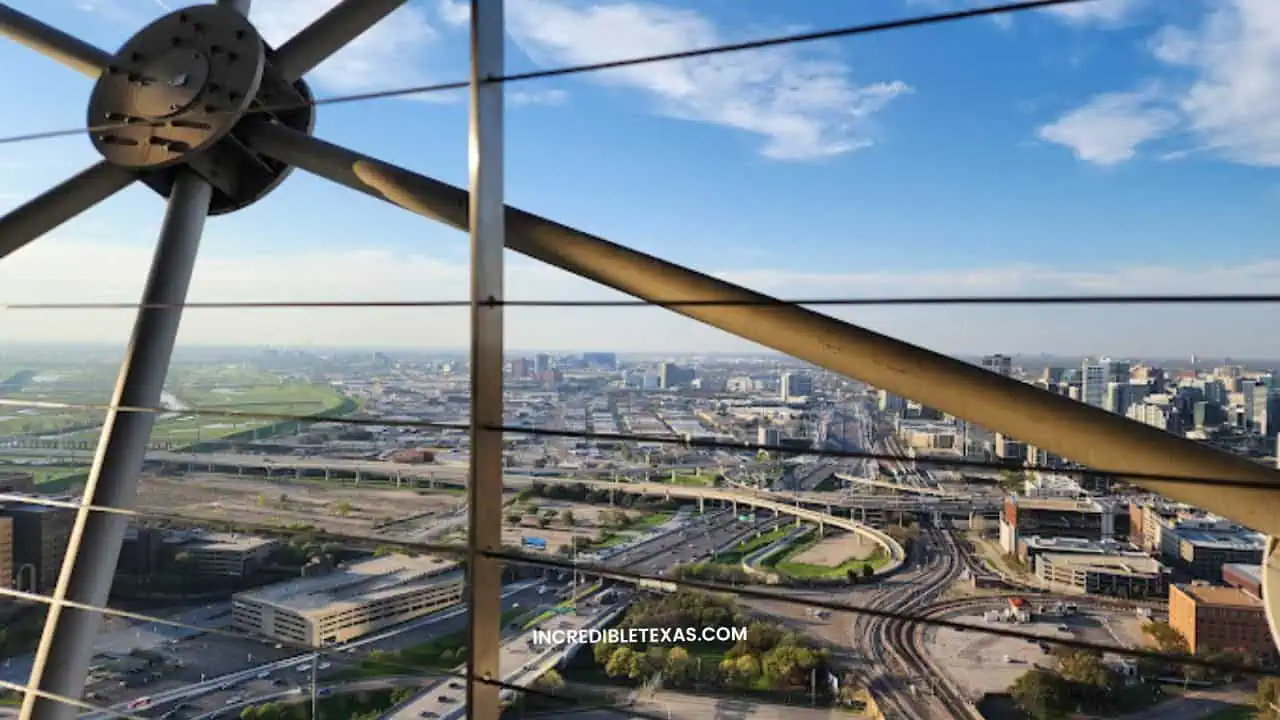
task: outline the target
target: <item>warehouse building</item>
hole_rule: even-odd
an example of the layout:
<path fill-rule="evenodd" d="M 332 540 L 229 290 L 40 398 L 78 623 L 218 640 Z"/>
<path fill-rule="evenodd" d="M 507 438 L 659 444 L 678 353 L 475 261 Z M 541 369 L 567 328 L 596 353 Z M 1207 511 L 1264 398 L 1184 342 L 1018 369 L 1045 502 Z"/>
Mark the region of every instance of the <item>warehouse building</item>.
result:
<path fill-rule="evenodd" d="M 233 599 L 233 626 L 239 630 L 284 641 L 314 645 L 328 645 L 350 641 L 369 633 L 442 610 L 462 601 L 463 571 L 457 562 L 435 557 L 412 557 L 390 555 L 353 564 L 320 576 L 308 577 L 235 595 Z"/>

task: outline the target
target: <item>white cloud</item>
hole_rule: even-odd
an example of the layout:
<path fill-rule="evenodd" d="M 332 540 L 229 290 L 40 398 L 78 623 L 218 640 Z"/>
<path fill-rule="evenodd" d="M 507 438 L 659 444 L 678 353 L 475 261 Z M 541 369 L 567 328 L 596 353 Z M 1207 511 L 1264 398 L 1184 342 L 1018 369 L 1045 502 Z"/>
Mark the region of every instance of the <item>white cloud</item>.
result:
<path fill-rule="evenodd" d="M 438 38 L 438 32 L 428 20 L 425 11 L 407 3 L 312 71 L 307 78 L 333 93 L 353 93 L 397 87 L 429 84 L 437 78 L 425 68 L 430 67 L 425 53 Z M 267 42 L 277 47 L 336 5 L 339 0 L 265 0 L 252 4 L 251 17 Z M 433 100 L 440 99 L 440 94 L 430 93 L 412 97 Z"/>
<path fill-rule="evenodd" d="M 1144 0 L 1088 0 L 1083 2 L 1071 3 L 1044 8 L 1044 12 L 1054 15 L 1069 23 L 1079 25 L 1115 25 L 1129 18 L 1133 13 L 1142 4 Z"/>
<path fill-rule="evenodd" d="M 442 20 L 448 24 L 454 26 L 466 26 L 470 21 L 470 2 L 467 0 L 439 0 L 437 9 Z"/>
<path fill-rule="evenodd" d="M 1118 354 L 1229 354 L 1240 357 L 1280 356 L 1280 339 L 1255 329 L 1266 325 L 1273 311 L 1267 306 L 1197 307 L 1124 307 L 1124 322 L 1114 322 L 1117 307 L 864 307 L 816 309 L 925 346 L 961 353 L 990 351 L 1107 352 Z M 779 297 L 839 297 L 854 294 L 864 297 L 1112 293 L 1268 293 L 1280 282 L 1280 258 L 1241 264 L 1183 268 L 1151 265 L 1085 273 L 1024 264 L 963 270 L 780 272 L 768 268 L 725 270 L 717 275 Z M 221 256 L 206 254 L 197 265 L 191 301 L 353 301 L 466 300 L 469 274 L 465 262 L 434 255 L 377 249 Z M 181 344 L 414 347 L 463 348 L 467 343 L 467 309 L 438 307 L 414 309 L 189 310 L 184 317 Z M 738 350 L 755 347 L 659 308 L 511 308 L 506 319 L 507 344 L 514 348 L 602 349 L 623 351 Z M 0 302 L 134 302 L 139 298 L 151 249 L 111 242 L 46 238 L 0 263 Z M 123 343 L 131 327 L 131 310 L 0 310 L 0 334 L 7 342 L 82 341 Z M 601 300 L 622 296 L 578 278 L 509 254 L 506 297 L 513 300 Z M 1170 326 L 1198 328 L 1195 333 L 1168 333 Z M 206 243 L 216 254 L 217 236 Z"/>
<path fill-rule="evenodd" d="M 1195 80 L 1180 96 L 1178 102 L 1190 125 L 1206 147 L 1226 159 L 1246 164 L 1271 167 L 1280 166 L 1280 4 L 1270 0 L 1225 0 L 1208 14 L 1199 28 L 1194 30 L 1167 29 L 1158 36 L 1153 49 L 1157 57 L 1171 64 L 1192 69 L 1196 74 Z"/>
<path fill-rule="evenodd" d="M 561 89 L 548 89 L 546 90 L 515 90 L 509 91 L 506 97 L 508 103 L 513 106 L 528 106 L 533 105 L 556 106 L 565 104 L 569 97 L 568 92 Z"/>
<path fill-rule="evenodd" d="M 1165 27 L 1155 34 L 1148 46 L 1152 55 L 1182 77 L 1181 85 L 1168 78 L 1161 83 L 1168 89 L 1159 96 L 1149 93 L 1111 93 L 1100 96 L 1040 131 L 1054 133 L 1049 139 L 1073 147 L 1081 159 L 1108 164 L 1130 159 L 1140 143 L 1185 127 L 1195 147 L 1174 151 L 1173 158 L 1206 152 L 1233 162 L 1264 167 L 1280 167 L 1280 3 L 1270 0 L 1224 0 L 1209 9 L 1195 28 Z"/>
<path fill-rule="evenodd" d="M 1140 145 L 1162 136 L 1174 128 L 1178 122 L 1178 113 L 1160 105 L 1158 93 L 1153 89 L 1127 93 L 1110 93 L 1097 96 L 1086 104 L 1069 112 L 1055 121 L 1040 128 L 1037 134 L 1043 140 L 1065 146 L 1071 149 L 1079 159 L 1101 165 L 1113 165 L 1131 159 Z"/>
<path fill-rule="evenodd" d="M 763 154 L 773 159 L 800 160 L 841 155 L 873 144 L 868 132 L 868 120 L 893 100 L 911 89 L 897 81 L 858 86 L 851 82 L 847 66 L 836 61 L 807 59 L 795 47 L 759 50 L 641 65 L 595 73 L 587 77 L 609 84 L 645 91 L 653 97 L 662 113 L 673 118 L 716 124 L 763 136 Z M 721 31 L 705 17 L 692 11 L 636 2 L 597 3 L 589 6 L 560 0 L 521 0 L 508 6 L 509 29 L 516 41 L 534 60 L 543 64 L 583 64 L 698 48 L 725 42 Z"/>

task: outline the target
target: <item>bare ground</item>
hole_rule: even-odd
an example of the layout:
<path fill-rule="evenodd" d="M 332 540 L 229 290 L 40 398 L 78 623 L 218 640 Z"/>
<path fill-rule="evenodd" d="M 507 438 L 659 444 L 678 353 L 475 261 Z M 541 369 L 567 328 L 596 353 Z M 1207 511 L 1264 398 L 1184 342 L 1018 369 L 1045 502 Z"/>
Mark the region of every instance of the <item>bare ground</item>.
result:
<path fill-rule="evenodd" d="M 826 537 L 789 560 L 797 563 L 821 566 L 836 567 L 849 560 L 858 559 L 868 559 L 879 545 L 860 535 L 845 532 L 843 535 Z"/>
<path fill-rule="evenodd" d="M 141 510 L 216 520 L 279 525 L 310 524 L 332 531 L 370 531 L 374 524 L 429 512 L 438 515 L 450 514 L 464 499 L 462 495 L 444 493 L 427 495 L 408 490 L 373 490 L 348 486 L 327 486 L 314 483 L 293 483 L 221 475 L 195 474 L 178 479 L 143 475 L 138 501 Z"/>

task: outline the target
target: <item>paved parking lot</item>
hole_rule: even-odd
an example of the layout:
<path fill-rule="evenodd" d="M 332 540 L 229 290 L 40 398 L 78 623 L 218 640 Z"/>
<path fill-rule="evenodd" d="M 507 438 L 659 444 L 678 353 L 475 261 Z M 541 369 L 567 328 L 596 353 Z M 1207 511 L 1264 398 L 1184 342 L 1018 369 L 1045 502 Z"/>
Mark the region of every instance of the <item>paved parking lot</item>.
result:
<path fill-rule="evenodd" d="M 972 698 L 987 693 L 1005 692 L 1018 677 L 1035 666 L 1050 667 L 1053 662 L 1049 655 L 1041 650 L 1037 641 L 1000 637 L 976 631 L 960 631 L 948 628 L 931 628 L 926 633 L 926 645 L 931 659 L 938 665 Z M 1100 614 L 1082 613 L 1068 618 L 1050 618 L 1022 625 L 1007 625 L 1002 623 L 997 626 L 1028 632 L 1047 638 L 1071 638 L 1114 646 L 1116 639 L 1106 626 L 1117 619 Z M 976 625 L 986 625 L 981 613 L 946 616 L 951 620 Z M 1060 630 L 1059 625 L 1067 627 L 1067 633 Z"/>

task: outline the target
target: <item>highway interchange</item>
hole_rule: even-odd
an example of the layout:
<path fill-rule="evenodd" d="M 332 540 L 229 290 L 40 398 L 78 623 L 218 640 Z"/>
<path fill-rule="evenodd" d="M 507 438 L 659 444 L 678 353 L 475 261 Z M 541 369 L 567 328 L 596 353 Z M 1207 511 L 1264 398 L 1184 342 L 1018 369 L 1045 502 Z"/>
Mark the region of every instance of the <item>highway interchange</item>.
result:
<path fill-rule="evenodd" d="M 950 717 L 945 695 L 915 694 L 902 679 L 929 674 L 928 660 L 913 652 L 905 625 L 858 616 L 815 617 L 795 603 L 745 600 L 743 604 L 777 618 L 792 620 L 820 639 L 840 649 L 885 707 L 907 717 Z M 226 716 L 247 705 L 308 695 L 312 653 L 304 653 L 176 687 L 159 684 L 150 689 L 149 716 L 196 718 Z M 675 565 L 705 558 L 748 537 L 795 521 L 766 511 L 744 523 L 728 510 L 708 513 L 693 524 L 669 532 L 641 546 L 583 559 L 659 577 Z M 911 566 L 879 584 L 827 592 L 791 591 L 798 599 L 810 595 L 870 606 L 903 610 L 929 605 L 959 574 L 961 567 L 951 535 L 924 524 Z M 909 500 L 854 491 L 818 492 L 813 489 L 833 474 L 861 473 L 867 469 L 857 463 L 819 463 L 796 472 L 794 490 L 774 493 L 738 488 L 731 490 L 628 482 L 629 489 L 685 497 L 736 497 L 741 505 L 781 506 L 785 512 L 800 512 L 800 505 L 845 507 L 875 503 L 885 508 L 918 509 L 933 506 L 939 500 Z M 334 686 L 335 672 L 369 650 L 397 650 L 465 629 L 464 607 L 334 649 L 318 665 L 316 688 L 334 691 L 358 686 Z M 301 459 L 295 456 L 223 455 L 215 456 L 152 452 L 149 462 L 259 468 L 269 472 L 311 470 L 365 471 L 362 463 L 325 458 Z M 403 717 L 454 717 L 463 694 L 443 679 L 427 686 Z M 539 608 L 549 606 L 564 582 L 536 580 L 508 587 L 505 607 Z M 509 659 L 504 659 L 503 673 L 508 679 L 531 680 L 552 657 L 527 655 L 522 635 L 509 636 Z M 855 409 L 837 425 L 847 434 L 828 438 L 831 443 L 873 448 L 884 441 L 874 437 L 868 420 Z M 931 491 L 937 484 L 903 464 L 899 482 Z M 429 471 L 434 481 L 463 481 L 465 467 L 435 467 Z M 378 475 L 429 472 L 420 466 L 393 467 L 378 462 Z M 522 486 L 539 479 L 552 482 L 559 478 L 537 478 L 528 474 L 508 473 L 506 482 Z M 392 678 L 365 682 L 357 687 L 387 687 L 412 680 Z M 583 481 L 590 486 L 621 488 L 619 481 Z M 573 623 L 594 621 L 596 614 L 578 615 Z M 944 501 L 961 504 L 970 498 Z M 82 717 L 105 718 L 101 713 Z"/>

